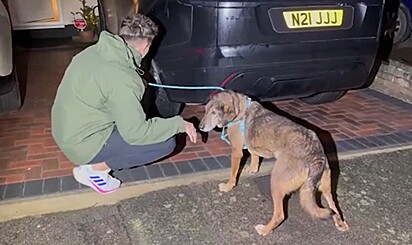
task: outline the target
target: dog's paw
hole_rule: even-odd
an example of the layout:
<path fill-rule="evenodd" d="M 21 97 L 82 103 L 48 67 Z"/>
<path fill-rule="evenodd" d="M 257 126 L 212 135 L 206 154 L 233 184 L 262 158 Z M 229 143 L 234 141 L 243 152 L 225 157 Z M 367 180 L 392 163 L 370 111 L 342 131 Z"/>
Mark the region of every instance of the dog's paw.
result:
<path fill-rule="evenodd" d="M 335 226 L 339 231 L 344 232 L 350 229 L 349 228 L 349 227 L 346 221 L 343 221 L 339 215 L 337 214 L 336 213 L 333 217 L 334 222 Z"/>
<path fill-rule="evenodd" d="M 228 192 L 232 190 L 234 186 L 230 184 L 224 183 L 220 183 L 219 186 L 219 190 L 222 192 Z"/>
<path fill-rule="evenodd" d="M 259 235 L 264 236 L 265 236 L 270 233 L 270 230 L 268 231 L 265 225 L 261 224 L 258 225 L 257 226 L 256 224 L 255 229 Z"/>
<path fill-rule="evenodd" d="M 249 174 L 254 174 L 258 172 L 258 167 L 254 167 L 252 168 L 251 166 L 247 166 L 246 168 L 246 172 Z"/>
<path fill-rule="evenodd" d="M 349 229 L 349 227 L 346 221 L 341 221 L 340 223 L 336 223 L 335 225 L 338 230 L 342 232 L 348 231 Z"/>

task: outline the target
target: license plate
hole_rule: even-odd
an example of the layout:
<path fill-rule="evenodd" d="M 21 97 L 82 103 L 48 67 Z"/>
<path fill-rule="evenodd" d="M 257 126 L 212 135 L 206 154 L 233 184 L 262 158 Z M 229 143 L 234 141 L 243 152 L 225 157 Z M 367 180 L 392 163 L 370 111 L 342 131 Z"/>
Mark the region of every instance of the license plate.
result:
<path fill-rule="evenodd" d="M 292 11 L 284 11 L 283 16 L 287 26 L 290 29 L 310 28 L 329 27 L 338 27 L 342 26 L 344 13 L 344 9 L 340 9 L 334 10 L 329 9 L 327 10 L 314 10 Z"/>
<path fill-rule="evenodd" d="M 267 11 L 273 30 L 278 33 L 300 33 L 309 32 L 330 31 L 347 30 L 353 27 L 354 13 L 354 8 L 349 5 L 338 6 L 325 5 L 321 6 L 304 6 L 282 7 L 273 7 Z"/>

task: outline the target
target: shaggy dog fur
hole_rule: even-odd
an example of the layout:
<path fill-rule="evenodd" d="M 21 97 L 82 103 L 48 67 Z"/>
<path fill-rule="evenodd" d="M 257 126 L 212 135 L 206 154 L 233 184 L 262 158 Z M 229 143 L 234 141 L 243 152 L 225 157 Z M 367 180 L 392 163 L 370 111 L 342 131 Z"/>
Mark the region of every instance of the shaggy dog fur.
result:
<path fill-rule="evenodd" d="M 328 161 L 322 145 L 315 132 L 293 122 L 286 118 L 271 112 L 255 101 L 251 101 L 249 105 L 247 103 L 248 97 L 242 94 L 231 91 L 223 91 L 211 96 L 206 106 L 204 116 L 201 121 L 199 127 L 202 131 L 207 132 L 213 130 L 216 126 L 221 128 L 230 123 L 241 121 L 245 123 L 244 137 L 243 138 L 239 124 L 233 124 L 227 129 L 229 141 L 231 145 L 231 166 L 229 180 L 225 183 L 218 184 L 220 191 L 229 192 L 235 185 L 241 159 L 243 155 L 243 142 L 245 142 L 248 150 L 251 154 L 251 164 L 248 172 L 253 173 L 258 171 L 259 157 L 268 158 L 277 158 L 271 173 L 271 191 L 273 202 L 273 216 L 268 224 L 254 226 L 260 235 L 266 235 L 276 228 L 284 220 L 283 201 L 285 196 L 295 191 L 299 190 L 301 206 L 313 217 L 324 219 L 332 217 L 337 228 L 341 231 L 348 231 L 348 225 L 342 219 L 333 199 L 331 191 L 331 173 Z M 327 202 L 329 208 L 322 208 L 317 205 L 315 197 L 316 191 L 320 191 Z"/>

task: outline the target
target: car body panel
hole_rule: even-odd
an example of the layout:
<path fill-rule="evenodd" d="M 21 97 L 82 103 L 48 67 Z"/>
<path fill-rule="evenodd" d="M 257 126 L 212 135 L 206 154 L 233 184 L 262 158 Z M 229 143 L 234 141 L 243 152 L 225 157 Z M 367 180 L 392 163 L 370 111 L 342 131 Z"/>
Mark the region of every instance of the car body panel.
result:
<path fill-rule="evenodd" d="M 355 89 L 364 86 L 370 74 L 378 52 L 383 12 L 383 0 L 368 0 L 360 2 L 353 0 L 340 1 L 332 0 L 310 0 L 306 1 L 296 0 L 228 0 L 224 1 L 208 0 L 156 0 L 141 0 L 140 10 L 157 21 L 164 33 L 156 40 L 161 43 L 154 52 L 153 56 L 161 74 L 161 82 L 168 85 L 189 86 L 220 86 L 247 94 L 263 101 L 270 100 L 307 97 L 321 92 Z M 336 30 L 325 29 L 290 31 L 285 27 L 283 18 L 279 9 L 292 7 L 305 9 L 350 9 L 344 20 L 348 21 L 344 28 Z M 167 95 L 171 101 L 186 103 L 204 103 L 212 91 L 167 89 Z M 117 0 L 116 5 L 126 1 Z M 102 2 L 109 2 L 114 0 L 102 0 Z M 354 18 L 348 20 L 348 16 Z"/>
<path fill-rule="evenodd" d="M 0 34 L 1 32 L 0 39 L 0 76 L 7 76 L 11 74 L 12 72 L 13 67 L 12 50 L 12 44 L 11 25 L 9 16 L 8 12 L 6 8 L 2 2 L 0 2 Z"/>
<path fill-rule="evenodd" d="M 412 0 L 401 0 L 401 4 L 402 3 L 408 8 L 409 12 L 409 13 L 412 17 Z"/>

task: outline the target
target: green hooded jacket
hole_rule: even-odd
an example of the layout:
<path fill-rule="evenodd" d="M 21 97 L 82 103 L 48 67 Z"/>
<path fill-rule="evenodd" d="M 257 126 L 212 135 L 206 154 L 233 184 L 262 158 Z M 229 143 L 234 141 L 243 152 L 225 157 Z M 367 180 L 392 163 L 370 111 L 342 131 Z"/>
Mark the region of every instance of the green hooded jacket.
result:
<path fill-rule="evenodd" d="M 162 142 L 180 132 L 185 132 L 184 121 L 180 116 L 169 118 L 154 118 L 147 120 L 140 102 L 145 90 L 144 84 L 138 73 L 141 60 L 141 55 L 125 43 L 119 36 L 103 31 L 100 35 L 98 42 L 74 56 L 66 70 L 57 92 L 51 112 L 51 129 L 53 138 L 58 146 L 69 160 L 78 165 L 85 164 L 91 161 L 101 149 L 110 135 L 115 125 L 125 141 L 132 145 L 142 145 Z"/>

